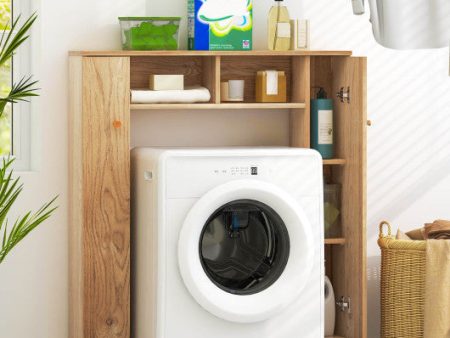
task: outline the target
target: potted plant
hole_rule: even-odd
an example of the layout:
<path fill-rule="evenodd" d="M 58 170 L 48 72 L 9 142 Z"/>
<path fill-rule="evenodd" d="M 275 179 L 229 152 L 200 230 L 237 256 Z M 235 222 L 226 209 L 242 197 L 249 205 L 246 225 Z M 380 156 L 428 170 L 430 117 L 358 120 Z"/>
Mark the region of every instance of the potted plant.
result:
<path fill-rule="evenodd" d="M 33 230 L 52 215 L 56 208 L 54 204 L 56 197 L 49 202 L 44 204 L 38 211 L 34 212 L 29 211 L 23 216 L 19 218 L 10 226 L 8 226 L 8 214 L 22 192 L 23 186 L 20 182 L 20 177 L 14 179 L 13 174 L 12 166 L 14 159 L 10 157 L 0 161 L 0 265 L 14 247 L 19 243 Z M 5 66 L 12 58 L 20 46 L 29 38 L 28 34 L 37 17 L 34 13 L 19 27 L 20 16 L 12 22 L 10 29 L 4 29 L 0 37 L 0 68 Z M 38 95 L 36 85 L 38 81 L 33 81 L 31 76 L 27 77 L 23 77 L 19 82 L 12 85 L 8 94 L 4 97 L 0 97 L 0 118 L 2 118 L 8 104 L 14 104 L 20 101 L 26 101 L 30 98 Z"/>

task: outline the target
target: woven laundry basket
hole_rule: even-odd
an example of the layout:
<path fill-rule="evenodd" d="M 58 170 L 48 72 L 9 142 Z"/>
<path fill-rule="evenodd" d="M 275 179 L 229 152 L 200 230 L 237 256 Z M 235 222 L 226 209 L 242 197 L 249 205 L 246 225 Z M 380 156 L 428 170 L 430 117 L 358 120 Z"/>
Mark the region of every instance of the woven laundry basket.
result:
<path fill-rule="evenodd" d="M 391 236 L 391 225 L 387 222 L 381 222 L 379 230 L 379 235 L 378 244 L 381 249 L 381 338 L 423 338 L 424 330 L 425 275 L 426 253 L 426 241 L 418 241 L 398 240 Z M 386 237 L 383 232 L 383 227 L 387 227 L 388 233 Z"/>

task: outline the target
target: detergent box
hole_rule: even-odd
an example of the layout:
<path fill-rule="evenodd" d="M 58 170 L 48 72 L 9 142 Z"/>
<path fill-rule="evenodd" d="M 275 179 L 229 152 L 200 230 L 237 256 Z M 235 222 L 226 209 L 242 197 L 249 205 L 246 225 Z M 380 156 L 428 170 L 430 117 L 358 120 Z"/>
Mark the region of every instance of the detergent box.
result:
<path fill-rule="evenodd" d="M 191 50 L 252 50 L 252 37 L 253 15 L 252 0 L 188 0 L 188 48 Z"/>

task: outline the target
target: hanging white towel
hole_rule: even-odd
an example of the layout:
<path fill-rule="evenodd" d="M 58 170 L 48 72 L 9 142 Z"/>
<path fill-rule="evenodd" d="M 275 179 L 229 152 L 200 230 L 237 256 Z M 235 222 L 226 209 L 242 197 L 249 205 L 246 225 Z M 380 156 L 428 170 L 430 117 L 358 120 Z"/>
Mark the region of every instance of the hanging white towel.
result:
<path fill-rule="evenodd" d="M 131 90 L 131 103 L 140 103 L 144 104 L 159 103 L 188 103 L 205 102 L 209 102 L 211 98 L 211 95 L 208 89 L 204 87 L 196 86 L 198 87 L 188 87 L 184 90 L 165 90 L 161 91 L 143 90 Z"/>

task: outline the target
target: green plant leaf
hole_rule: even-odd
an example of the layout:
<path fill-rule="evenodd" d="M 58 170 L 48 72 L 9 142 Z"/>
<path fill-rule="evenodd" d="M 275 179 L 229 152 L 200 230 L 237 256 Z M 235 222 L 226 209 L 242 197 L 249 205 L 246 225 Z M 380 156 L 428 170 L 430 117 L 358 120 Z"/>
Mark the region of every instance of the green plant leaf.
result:
<path fill-rule="evenodd" d="M 8 95 L 4 98 L 0 98 L 0 117 L 7 103 L 16 103 L 20 101 L 28 101 L 28 98 L 38 96 L 36 92 L 40 89 L 35 87 L 38 81 L 33 81 L 31 76 L 27 78 L 23 77 L 18 83 L 13 85 Z"/>
<path fill-rule="evenodd" d="M 2 167 L 0 169 L 0 233 L 2 237 L 0 251 L 0 263 L 2 263 L 10 251 L 28 235 L 32 231 L 38 226 L 50 217 L 57 208 L 54 204 L 57 198 L 53 198 L 50 202 L 44 204 L 38 211 L 33 213 L 30 211 L 23 216 L 17 219 L 9 232 L 8 225 L 7 215 L 16 200 L 22 191 L 23 187 L 20 183 L 20 178 L 12 179 L 13 172 L 9 170 L 13 162 L 13 159 L 3 159 Z"/>
<path fill-rule="evenodd" d="M 5 28 L 0 39 L 0 67 L 4 66 L 14 55 L 16 51 L 29 37 L 28 33 L 37 18 L 36 12 L 24 22 L 22 26 L 18 27 L 20 20 L 20 15 L 12 22 L 11 29 L 8 30 Z M 23 77 L 17 84 L 13 84 L 11 89 L 7 96 L 0 98 L 0 118 L 2 117 L 7 104 L 10 103 L 14 104 L 20 101 L 28 101 L 30 97 L 38 96 L 37 91 L 39 88 L 36 87 L 37 81 L 33 81 L 31 76 L 27 77 Z"/>
<path fill-rule="evenodd" d="M 51 216 L 57 208 L 55 205 L 56 197 L 49 202 L 44 204 L 38 211 L 34 212 L 28 211 L 24 216 L 20 217 L 16 220 L 11 228 L 8 225 L 8 214 L 24 188 L 20 182 L 20 178 L 13 178 L 13 173 L 11 166 L 14 160 L 9 158 L 3 159 L 0 169 L 0 262 L 1 264 L 12 249 L 17 245 L 32 231 Z M 12 58 L 18 49 L 29 37 L 28 33 L 36 19 L 37 15 L 33 14 L 19 27 L 20 16 L 12 22 L 9 28 L 9 22 L 3 25 L 3 32 L 0 38 L 0 67 L 9 65 Z M 30 98 L 37 95 L 37 81 L 33 81 L 31 76 L 27 77 L 23 77 L 18 83 L 13 84 L 7 95 L 0 98 L 0 117 L 2 116 L 8 103 L 14 104 L 20 101 L 26 101 Z"/>
<path fill-rule="evenodd" d="M 5 28 L 3 32 L 2 36 L 0 40 L 0 68 L 7 60 L 11 59 L 17 50 L 29 37 L 28 33 L 37 18 L 36 12 L 25 21 L 21 27 L 17 29 L 20 19 L 20 15 L 14 20 L 9 30 Z"/>

